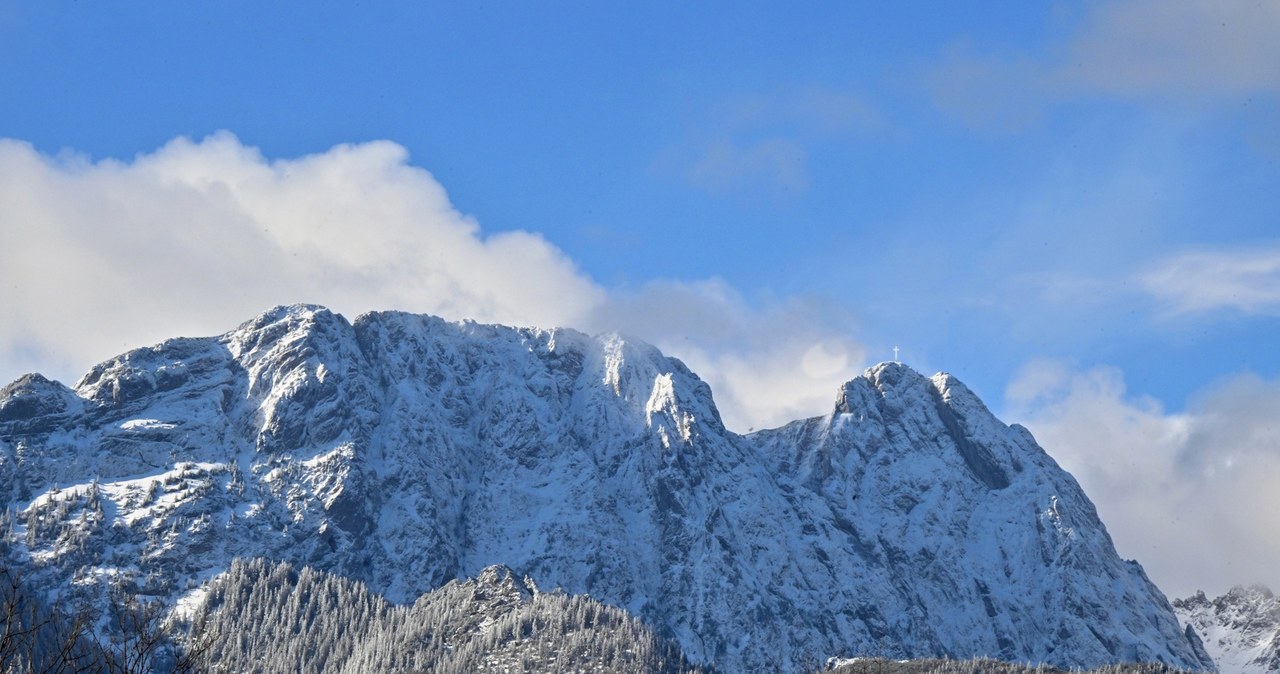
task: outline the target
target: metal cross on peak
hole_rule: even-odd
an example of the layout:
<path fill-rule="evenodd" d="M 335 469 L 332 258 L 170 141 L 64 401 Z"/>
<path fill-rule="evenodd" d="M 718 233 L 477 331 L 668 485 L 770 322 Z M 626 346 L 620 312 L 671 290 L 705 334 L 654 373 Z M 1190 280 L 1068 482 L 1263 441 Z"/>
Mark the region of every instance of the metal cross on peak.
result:
<path fill-rule="evenodd" d="M 899 349 L 898 345 L 893 347 L 894 355 L 894 361 L 895 363 L 899 363 Z"/>

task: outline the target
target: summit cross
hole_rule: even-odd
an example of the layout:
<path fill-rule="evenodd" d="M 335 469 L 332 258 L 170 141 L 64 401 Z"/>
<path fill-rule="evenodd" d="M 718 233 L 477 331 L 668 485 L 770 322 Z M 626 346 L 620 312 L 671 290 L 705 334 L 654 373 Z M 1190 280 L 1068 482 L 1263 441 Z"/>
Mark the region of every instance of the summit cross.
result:
<path fill-rule="evenodd" d="M 898 345 L 893 347 L 894 355 L 894 361 L 895 363 L 899 363 L 899 349 Z"/>

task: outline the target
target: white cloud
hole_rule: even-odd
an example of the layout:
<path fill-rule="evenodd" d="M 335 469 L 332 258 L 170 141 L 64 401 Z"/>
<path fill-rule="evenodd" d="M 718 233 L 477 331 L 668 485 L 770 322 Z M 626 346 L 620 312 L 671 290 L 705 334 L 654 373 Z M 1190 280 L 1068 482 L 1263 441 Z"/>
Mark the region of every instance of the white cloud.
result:
<path fill-rule="evenodd" d="M 276 304 L 305 301 L 323 304 L 349 316 L 376 309 L 395 309 L 518 325 L 567 325 L 593 330 L 622 329 L 666 347 L 714 384 L 726 418 L 739 429 L 776 420 L 780 410 L 817 414 L 829 403 L 840 348 L 849 364 L 859 360 L 862 352 L 819 312 L 799 310 L 797 301 L 756 309 L 723 283 L 655 283 L 630 293 L 607 290 L 580 271 L 562 251 L 535 233 L 520 231 L 486 234 L 475 220 L 455 210 L 443 188 L 426 170 L 409 165 L 406 150 L 390 141 L 338 146 L 326 152 L 294 159 L 270 160 L 225 132 L 196 142 L 181 138 L 131 161 L 91 161 L 76 155 L 45 156 L 23 142 L 0 140 L 0 316 L 0 376 L 6 381 L 33 369 L 67 380 L 101 359 L 173 336 L 218 334 Z M 827 344 L 834 354 L 822 357 L 804 355 L 815 344 Z M 769 364 L 767 378 L 745 370 L 744 364 Z M 737 331 L 747 330 L 762 337 L 743 341 Z M 825 404 L 815 407 L 814 381 Z"/>
<path fill-rule="evenodd" d="M 1280 248 L 1242 251 L 1219 251 L 1184 253 L 1160 262 L 1139 276 L 1143 287 L 1165 305 L 1168 312 L 1175 316 L 1228 309 L 1250 314 L 1280 315 Z"/>
<path fill-rule="evenodd" d="M 726 425 L 740 431 L 776 427 L 791 421 L 827 413 L 833 409 L 839 385 L 861 372 L 858 368 L 866 354 L 863 348 L 851 340 L 835 335 L 807 335 L 802 333 L 788 336 L 784 341 L 737 351 L 690 350 L 684 357 L 693 369 L 710 372 L 708 380 L 717 392 L 717 403 L 722 409 Z"/>
<path fill-rule="evenodd" d="M 1172 596 L 1184 596 L 1198 589 L 1219 593 L 1232 585 L 1260 581 L 1280 588 L 1280 575 L 1271 561 L 1280 558 L 1280 526 L 1273 514 L 1280 510 L 1280 389 L 1280 381 L 1265 381 L 1252 376 L 1233 376 L 1202 392 L 1183 413 L 1168 413 L 1153 399 L 1127 393 L 1121 372 L 1103 367 L 1081 371 L 1059 362 L 1040 361 L 1027 364 L 1007 387 L 1006 401 L 1012 409 L 1006 416 L 1027 426 L 1044 448 L 1078 479 L 1097 506 L 1122 555 L 1138 558 L 1159 586 Z"/>
<path fill-rule="evenodd" d="M 815 301 L 793 299 L 754 307 L 725 282 L 715 279 L 698 283 L 652 282 L 634 292 L 615 292 L 593 320 L 623 331 L 645 335 L 668 354 L 677 355 L 710 384 L 726 425 L 738 431 L 778 426 L 792 420 L 825 413 L 833 406 L 839 385 L 858 374 L 866 356 L 864 348 L 852 338 L 852 320 L 835 306 Z"/>
<path fill-rule="evenodd" d="M 522 323 L 573 323 L 605 297 L 560 251 L 536 235 L 518 232 L 482 237 L 477 224 L 453 209 L 440 185 L 425 171 L 408 165 L 403 148 L 386 142 L 336 147 L 324 154 L 270 162 L 225 132 L 196 143 L 181 138 L 130 163 L 43 157 L 27 145 L 7 140 L 0 147 L 0 281 L 10 289 L 0 301 L 7 319 L 4 341 L 12 344 L 19 325 L 46 350 L 85 364 L 125 347 L 170 336 L 173 330 L 219 332 L 273 304 L 306 300 L 323 302 L 347 313 L 377 306 Z"/>

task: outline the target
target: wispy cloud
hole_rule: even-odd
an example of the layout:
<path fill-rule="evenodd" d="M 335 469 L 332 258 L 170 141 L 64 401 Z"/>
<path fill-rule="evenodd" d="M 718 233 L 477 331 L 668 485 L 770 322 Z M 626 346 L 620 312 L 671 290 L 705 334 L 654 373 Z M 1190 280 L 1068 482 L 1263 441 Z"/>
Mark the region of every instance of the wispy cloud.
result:
<path fill-rule="evenodd" d="M 1204 2 L 1196 0 L 1125 0 L 1092 4 L 1059 38 L 1036 53 L 986 52 L 970 41 L 954 44 L 925 75 L 924 82 L 936 104 L 976 127 L 1018 132 L 1039 117 L 1044 106 L 1084 96 L 1205 102 L 1256 95 L 1273 97 L 1280 93 L 1280 43 L 1273 37 L 1280 32 L 1280 4 L 1247 0 Z"/>
<path fill-rule="evenodd" d="M 954 44 L 943 54 L 939 62 L 924 74 L 924 83 L 935 105 L 953 115 L 969 126 L 986 131 L 1013 132 L 1022 131 L 1039 119 L 1044 102 L 1050 95 L 1039 65 L 1024 58 L 977 53 L 972 43 Z"/>
<path fill-rule="evenodd" d="M 270 160 L 225 132 L 197 142 L 181 138 L 130 161 L 92 161 L 76 155 L 46 156 L 25 143 L 0 139 L 0 316 L 0 380 L 33 370 L 66 379 L 117 353 L 177 335 L 215 335 L 278 303 L 318 302 L 351 316 L 370 310 L 395 309 L 518 325 L 567 326 L 597 331 L 622 330 L 653 341 L 686 359 L 714 384 L 727 421 L 740 430 L 779 421 L 778 414 L 817 414 L 824 410 L 839 380 L 861 363 L 861 348 L 847 338 L 847 325 L 832 323 L 830 311 L 812 311 L 795 298 L 757 307 L 723 282 L 654 282 L 630 292 L 606 288 L 585 274 L 557 247 L 531 231 L 485 233 L 478 221 L 454 209 L 443 187 L 426 171 L 410 164 L 404 147 L 386 141 L 342 146 L 306 157 Z"/>
<path fill-rule="evenodd" d="M 768 128 L 787 127 L 799 135 L 838 134 L 884 127 L 884 121 L 878 110 L 862 97 L 847 91 L 818 87 L 798 87 L 769 93 L 759 93 L 736 98 L 726 103 L 717 114 L 732 130 L 738 132 Z"/>
<path fill-rule="evenodd" d="M 1232 584 L 1261 581 L 1278 587 L 1280 579 L 1271 561 L 1280 557 L 1280 524 L 1272 515 L 1280 509 L 1280 415 L 1280 383 L 1246 375 L 1229 377 L 1201 392 L 1184 413 L 1170 413 L 1151 398 L 1127 392 L 1122 372 L 1101 366 L 1084 370 L 1057 361 L 1038 361 L 1025 365 L 1006 390 L 1007 417 L 1028 426 L 1042 446 L 1078 479 L 1097 506 L 1122 554 L 1138 558 L 1161 588 L 1177 597 L 1201 589 L 1220 593 Z"/>
<path fill-rule="evenodd" d="M 1123 96 L 1138 95 L 1185 97 L 1241 96 L 1259 92 L 1280 93 L 1280 42 L 1274 38 L 1280 31 L 1280 4 L 1250 0 L 1129 0 L 1095 5 L 1080 30 L 1070 37 L 1061 61 L 1051 66 L 1059 86 Z"/>
<path fill-rule="evenodd" d="M 1272 247 L 1258 250 L 1193 252 L 1177 255 L 1159 262 L 1138 276 L 1142 286 L 1162 304 L 1170 315 L 1179 316 L 1224 310 L 1232 310 L 1247 314 L 1280 315 L 1280 248 Z"/>
<path fill-rule="evenodd" d="M 716 195 L 726 195 L 737 191 L 767 189 L 779 194 L 805 192 L 809 186 L 808 165 L 810 150 L 813 143 L 852 133 L 884 127 L 883 117 L 865 99 L 850 92 L 818 87 L 797 87 L 736 97 L 712 109 L 708 121 L 714 129 L 684 147 L 668 147 L 656 163 L 661 170 L 674 173 L 694 187 Z"/>
<path fill-rule="evenodd" d="M 808 186 L 805 150 L 794 142 L 780 137 L 742 144 L 725 138 L 708 144 L 684 170 L 683 175 L 690 184 L 714 194 L 724 194 L 744 185 L 762 185 L 784 192 L 803 192 Z"/>

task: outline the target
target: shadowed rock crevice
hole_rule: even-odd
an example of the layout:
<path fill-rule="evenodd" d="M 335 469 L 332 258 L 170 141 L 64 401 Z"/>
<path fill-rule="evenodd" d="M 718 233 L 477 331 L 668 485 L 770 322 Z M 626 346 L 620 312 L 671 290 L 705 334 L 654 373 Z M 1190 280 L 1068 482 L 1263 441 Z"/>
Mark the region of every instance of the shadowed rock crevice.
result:
<path fill-rule="evenodd" d="M 974 443 L 967 435 L 960 419 L 938 390 L 930 387 L 930 394 L 933 399 L 935 409 L 948 435 L 952 440 L 973 477 L 991 489 L 1004 489 L 1010 485 L 1009 477 L 989 450 Z"/>

